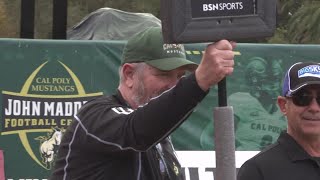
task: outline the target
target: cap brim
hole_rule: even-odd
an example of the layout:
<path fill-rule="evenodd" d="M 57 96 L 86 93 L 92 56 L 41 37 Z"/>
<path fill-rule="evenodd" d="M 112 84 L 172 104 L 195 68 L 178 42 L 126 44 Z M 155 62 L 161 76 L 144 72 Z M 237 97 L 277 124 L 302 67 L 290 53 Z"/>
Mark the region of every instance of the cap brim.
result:
<path fill-rule="evenodd" d="M 310 82 L 302 84 L 299 85 L 298 88 L 295 89 L 290 91 L 286 94 L 289 94 L 286 96 L 291 96 L 301 89 L 306 86 L 313 85 L 320 85 L 320 82 L 318 81 L 310 81 Z"/>
<path fill-rule="evenodd" d="M 173 58 L 167 58 L 154 60 L 146 61 L 144 62 L 151 66 L 163 71 L 168 71 L 173 70 L 180 67 L 185 66 L 186 66 L 188 70 L 193 71 L 197 68 L 198 65 L 195 63 L 186 59 L 180 58 L 176 58 L 177 57 Z"/>

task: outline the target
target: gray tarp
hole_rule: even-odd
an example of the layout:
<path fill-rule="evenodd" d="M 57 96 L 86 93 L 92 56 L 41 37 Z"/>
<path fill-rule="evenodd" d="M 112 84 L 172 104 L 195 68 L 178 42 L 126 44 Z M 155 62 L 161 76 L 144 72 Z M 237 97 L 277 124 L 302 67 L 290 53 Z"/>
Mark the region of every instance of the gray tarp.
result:
<path fill-rule="evenodd" d="M 161 27 L 161 22 L 158 18 L 151 14 L 147 13 L 137 13 L 127 12 L 115 9 L 109 8 L 101 8 L 91 13 L 82 19 L 82 21 L 80 22 L 67 32 L 67 39 L 74 40 L 126 40 L 134 34 L 148 27 Z"/>

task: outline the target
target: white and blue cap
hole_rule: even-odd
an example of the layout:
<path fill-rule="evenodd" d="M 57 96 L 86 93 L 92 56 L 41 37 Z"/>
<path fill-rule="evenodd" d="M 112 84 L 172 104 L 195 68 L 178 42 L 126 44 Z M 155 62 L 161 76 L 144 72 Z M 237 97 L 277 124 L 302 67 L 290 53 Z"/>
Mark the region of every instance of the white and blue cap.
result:
<path fill-rule="evenodd" d="M 282 96 L 286 96 L 289 97 L 302 88 L 308 85 L 316 84 L 320 84 L 320 63 L 312 62 L 298 62 L 291 66 L 287 72 L 286 72 L 283 84 L 282 95 Z"/>

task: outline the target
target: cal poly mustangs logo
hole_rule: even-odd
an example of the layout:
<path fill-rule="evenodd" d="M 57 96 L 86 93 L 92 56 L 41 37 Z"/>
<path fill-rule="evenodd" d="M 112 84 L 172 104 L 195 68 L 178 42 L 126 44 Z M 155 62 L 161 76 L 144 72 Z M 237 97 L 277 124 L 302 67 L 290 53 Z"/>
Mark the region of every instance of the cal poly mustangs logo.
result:
<path fill-rule="evenodd" d="M 57 152 L 57 148 L 60 144 L 63 133 L 67 126 L 72 122 L 72 118 L 83 104 L 92 98 L 97 96 L 101 96 L 103 92 L 97 93 L 86 94 L 85 90 L 77 76 L 66 65 L 59 61 L 47 61 L 34 70 L 26 80 L 21 88 L 20 92 L 16 92 L 2 91 L 2 105 L 1 136 L 17 135 L 28 155 L 39 165 L 48 170 L 52 167 Z"/>

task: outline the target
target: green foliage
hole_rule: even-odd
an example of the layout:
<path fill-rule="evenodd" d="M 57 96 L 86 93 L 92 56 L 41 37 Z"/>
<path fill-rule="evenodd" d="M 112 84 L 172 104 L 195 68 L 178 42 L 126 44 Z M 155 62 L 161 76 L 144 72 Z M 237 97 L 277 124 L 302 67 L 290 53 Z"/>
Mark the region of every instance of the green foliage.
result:
<path fill-rule="evenodd" d="M 275 32 L 274 36 L 268 40 L 268 43 L 277 44 L 284 44 L 289 43 L 286 40 L 285 35 L 287 31 L 286 29 L 278 27 Z"/>
<path fill-rule="evenodd" d="M 320 2 L 305 2 L 292 17 L 289 21 L 288 24 L 289 24 L 288 29 L 288 35 L 290 38 L 290 42 L 293 43 L 318 43 L 320 42 L 318 33 L 320 16 Z"/>
<path fill-rule="evenodd" d="M 320 19 L 320 0 L 278 0 L 278 23 L 277 21 L 278 27 L 275 36 L 271 38 L 268 42 L 271 43 L 279 43 L 302 44 L 315 44 L 320 42 L 320 36 L 318 32 L 319 27 L 320 27 L 318 23 Z"/>
<path fill-rule="evenodd" d="M 278 14 L 277 21 L 277 28 L 273 37 L 264 40 L 254 41 L 251 42 L 272 43 L 298 43 L 302 44 L 307 43 L 320 43 L 320 34 L 318 33 L 320 17 L 320 0 L 278 0 L 277 5 L 277 10 Z M 81 21 L 88 14 L 100 8 L 107 7 L 118 9 L 125 11 L 132 12 L 150 13 L 159 18 L 160 14 L 160 0 L 78 0 L 68 0 L 68 12 L 67 27 L 70 28 Z M 0 0 L 0 37 L 19 37 L 20 19 L 20 4 L 21 0 Z M 52 1 L 46 1 L 36 0 L 35 25 L 35 38 L 43 38 L 50 39 L 52 35 Z"/>

